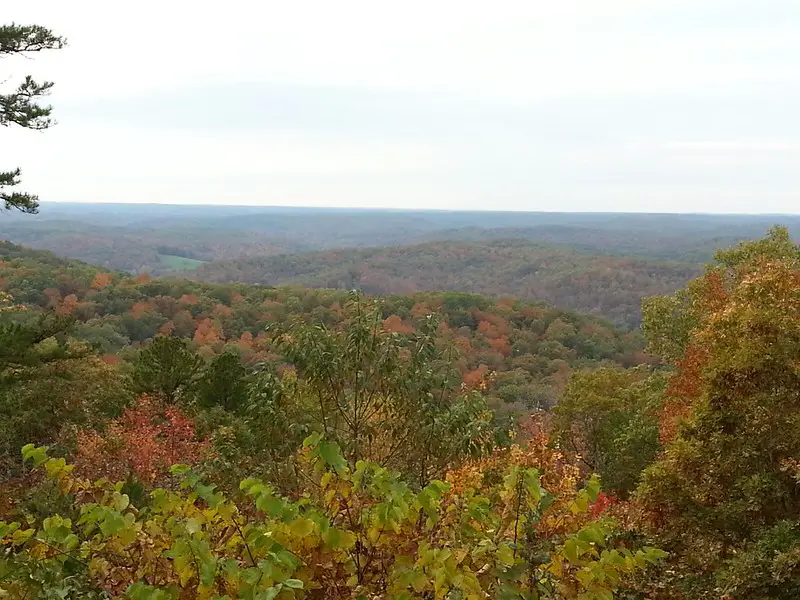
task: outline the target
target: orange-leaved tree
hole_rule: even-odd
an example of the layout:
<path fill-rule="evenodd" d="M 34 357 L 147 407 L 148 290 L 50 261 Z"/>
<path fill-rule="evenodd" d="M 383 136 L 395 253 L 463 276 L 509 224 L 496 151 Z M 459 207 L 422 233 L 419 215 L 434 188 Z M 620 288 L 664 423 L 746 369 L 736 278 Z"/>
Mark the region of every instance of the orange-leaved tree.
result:
<path fill-rule="evenodd" d="M 134 480 L 149 487 L 166 484 L 170 479 L 170 467 L 178 463 L 194 465 L 209 457 L 210 448 L 207 442 L 199 439 L 192 419 L 177 407 L 168 405 L 156 397 L 144 395 L 138 398 L 132 407 L 124 409 L 121 417 L 110 422 L 102 432 L 92 429 L 80 429 L 76 433 L 77 445 L 75 463 L 78 473 L 93 480 L 103 477 L 113 480 Z"/>

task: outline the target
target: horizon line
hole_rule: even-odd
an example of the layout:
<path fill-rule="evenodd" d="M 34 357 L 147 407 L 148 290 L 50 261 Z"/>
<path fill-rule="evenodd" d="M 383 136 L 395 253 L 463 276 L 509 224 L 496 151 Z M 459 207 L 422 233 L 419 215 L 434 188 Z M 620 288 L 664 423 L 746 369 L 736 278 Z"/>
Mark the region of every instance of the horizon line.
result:
<path fill-rule="evenodd" d="M 313 210 L 395 212 L 461 213 L 483 213 L 568 214 L 625 215 L 668 215 L 703 216 L 722 217 L 727 216 L 774 217 L 800 217 L 800 213 L 737 212 L 669 212 L 594 210 L 503 209 L 457 208 L 422 208 L 391 206 L 381 206 L 313 205 L 309 204 L 295 205 L 269 204 L 225 204 L 203 203 L 119 201 L 43 201 L 39 203 L 40 207 L 49 205 L 112 206 L 123 206 L 197 208 L 239 208 L 297 210 Z"/>

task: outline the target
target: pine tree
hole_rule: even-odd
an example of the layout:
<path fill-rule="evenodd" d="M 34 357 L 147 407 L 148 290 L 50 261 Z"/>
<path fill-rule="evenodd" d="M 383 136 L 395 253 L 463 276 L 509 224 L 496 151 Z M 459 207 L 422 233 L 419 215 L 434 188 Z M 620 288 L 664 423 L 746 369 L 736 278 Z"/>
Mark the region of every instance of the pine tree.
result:
<path fill-rule="evenodd" d="M 35 373 L 35 369 L 44 364 L 79 354 L 74 351 L 70 352 L 61 339 L 44 348 L 42 342 L 64 333 L 72 326 L 74 319 L 68 316 L 58 316 L 50 312 L 35 314 L 29 312 L 25 306 L 15 304 L 13 298 L 6 293 L 0 291 L 0 391 L 5 383 Z"/>
<path fill-rule="evenodd" d="M 232 352 L 225 352 L 214 359 L 198 383 L 197 390 L 197 400 L 203 406 L 208 407 L 219 406 L 229 411 L 234 411 L 242 407 L 246 402 L 248 392 L 246 379 L 247 371 L 241 363 L 239 356 Z"/>
<path fill-rule="evenodd" d="M 153 339 L 149 347 L 141 351 L 135 363 L 132 378 L 135 391 L 140 393 L 157 395 L 169 404 L 173 403 L 191 386 L 195 383 L 201 372 L 203 364 L 202 358 L 188 345 L 186 340 L 174 337 L 160 336 Z"/>
<path fill-rule="evenodd" d="M 7 127 L 15 125 L 28 129 L 45 130 L 54 124 L 51 116 L 52 106 L 41 104 L 40 100 L 47 95 L 53 86 L 52 82 L 38 82 L 28 75 L 18 86 L 9 93 L 0 95 L 0 125 Z M 13 24 L 0 26 L 0 58 L 15 55 L 25 55 L 46 50 L 63 48 L 65 39 L 55 35 L 48 29 L 38 25 L 24 25 Z M 17 186 L 20 182 L 21 169 L 17 168 L 11 171 L 0 171 L 0 198 L 6 210 L 17 209 L 26 213 L 36 213 L 38 209 L 38 197 L 29 193 L 17 192 L 6 192 L 5 188 Z"/>

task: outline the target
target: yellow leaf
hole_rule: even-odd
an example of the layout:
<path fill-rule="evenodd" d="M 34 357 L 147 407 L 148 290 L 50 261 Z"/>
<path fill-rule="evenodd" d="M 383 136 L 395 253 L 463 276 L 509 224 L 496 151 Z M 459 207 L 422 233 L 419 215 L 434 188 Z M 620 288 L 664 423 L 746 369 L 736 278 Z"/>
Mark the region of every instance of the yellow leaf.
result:
<path fill-rule="evenodd" d="M 304 518 L 300 518 L 291 523 L 290 528 L 293 534 L 301 538 L 307 537 L 313 532 L 315 527 L 314 522 L 309 519 Z"/>
<path fill-rule="evenodd" d="M 381 532 L 378 528 L 373 526 L 369 528 L 367 532 L 367 536 L 370 542 L 373 543 L 377 542 L 377 541 L 380 536 Z"/>

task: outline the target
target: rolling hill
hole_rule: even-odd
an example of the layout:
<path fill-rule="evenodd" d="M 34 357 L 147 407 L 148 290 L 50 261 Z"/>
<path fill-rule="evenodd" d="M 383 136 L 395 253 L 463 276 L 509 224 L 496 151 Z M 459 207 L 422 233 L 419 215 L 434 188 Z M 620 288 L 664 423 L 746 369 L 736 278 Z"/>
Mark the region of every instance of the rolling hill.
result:
<path fill-rule="evenodd" d="M 462 291 L 497 296 L 510 296 L 549 303 L 604 317 L 621 326 L 632 328 L 639 323 L 641 299 L 646 296 L 669 293 L 682 286 L 702 270 L 698 264 L 580 253 L 565 247 L 536 244 L 526 240 L 495 240 L 480 242 L 439 241 L 400 247 L 333 250 L 247 258 L 209 263 L 200 266 L 192 273 L 197 279 L 219 283 L 242 282 L 270 285 L 290 284 L 321 288 L 360 289 L 370 294 L 406 294 L 421 291 Z"/>
<path fill-rule="evenodd" d="M 47 203 L 37 215 L 6 214 L 0 221 L 0 238 L 113 269 L 158 274 L 177 268 L 194 267 L 197 263 L 163 260 L 164 255 L 200 261 L 230 260 L 246 257 L 347 248 L 404 246 L 436 241 L 488 242 L 509 239 L 522 239 L 540 244 L 561 245 L 587 253 L 701 263 L 711 261 L 715 249 L 762 236 L 776 222 L 788 227 L 793 236 L 800 236 L 800 217 L 787 215 L 704 215 L 400 210 L 267 207 L 88 204 Z"/>

